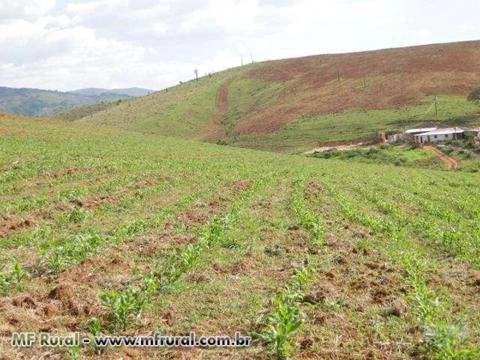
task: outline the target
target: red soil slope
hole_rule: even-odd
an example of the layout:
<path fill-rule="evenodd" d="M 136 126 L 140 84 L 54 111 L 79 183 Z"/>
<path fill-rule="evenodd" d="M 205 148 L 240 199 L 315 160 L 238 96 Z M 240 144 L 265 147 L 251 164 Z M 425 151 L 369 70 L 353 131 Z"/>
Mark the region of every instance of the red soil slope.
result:
<path fill-rule="evenodd" d="M 221 85 L 217 94 L 216 103 L 216 109 L 214 113 L 210 118 L 204 128 L 202 132 L 207 140 L 219 139 L 226 137 L 226 132 L 223 125 L 221 121 L 223 115 L 228 109 L 228 92 L 229 86 L 233 79 L 230 79 Z"/>
<path fill-rule="evenodd" d="M 268 62 L 254 68 L 245 74 L 245 78 L 254 78 L 272 82 L 290 82 L 289 88 L 282 92 L 274 104 L 247 115 L 237 123 L 237 131 L 241 134 L 262 134 L 274 132 L 302 114 L 319 113 L 332 113 L 350 109 L 386 109 L 419 102 L 427 95 L 433 94 L 466 95 L 473 88 L 480 85 L 480 41 L 410 47 L 348 54 L 322 55 Z M 227 109 L 219 109 L 222 113 Z"/>

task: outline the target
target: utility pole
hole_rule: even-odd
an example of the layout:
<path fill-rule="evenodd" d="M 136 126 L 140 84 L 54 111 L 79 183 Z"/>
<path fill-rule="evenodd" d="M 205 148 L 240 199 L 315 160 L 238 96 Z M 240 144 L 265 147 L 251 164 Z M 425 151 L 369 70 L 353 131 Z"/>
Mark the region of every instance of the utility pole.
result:
<path fill-rule="evenodd" d="M 198 69 L 196 69 L 194 70 L 195 76 L 195 80 L 198 81 Z"/>
<path fill-rule="evenodd" d="M 435 109 L 435 116 L 437 119 L 438 115 L 438 109 L 437 100 L 437 96 L 436 94 L 434 99 Z"/>

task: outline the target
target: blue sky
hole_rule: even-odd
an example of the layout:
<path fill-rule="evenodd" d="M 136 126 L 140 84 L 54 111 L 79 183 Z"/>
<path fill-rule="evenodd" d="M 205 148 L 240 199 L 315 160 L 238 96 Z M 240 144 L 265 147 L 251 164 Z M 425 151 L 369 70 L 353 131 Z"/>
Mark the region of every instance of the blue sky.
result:
<path fill-rule="evenodd" d="M 480 0 L 467 0 L 459 2 L 424 0 L 341 0 L 337 1 L 315 0 L 81 0 L 0 0 L 0 86 L 27 87 L 67 90 L 85 87 L 125 87 L 136 86 L 158 89 L 192 78 L 195 67 L 203 74 L 239 65 L 242 57 L 246 63 L 252 57 L 255 61 L 327 53 L 345 52 L 422 44 L 480 39 Z"/>

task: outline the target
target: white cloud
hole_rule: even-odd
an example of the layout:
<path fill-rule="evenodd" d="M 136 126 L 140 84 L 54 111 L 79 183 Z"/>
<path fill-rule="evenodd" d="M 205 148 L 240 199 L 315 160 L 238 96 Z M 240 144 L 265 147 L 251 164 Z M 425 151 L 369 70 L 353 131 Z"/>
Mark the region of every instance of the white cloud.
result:
<path fill-rule="evenodd" d="M 424 43 L 472 39 L 479 36 L 479 27 L 477 18 L 480 0 L 466 0 L 459 7 L 446 0 L 342 0 L 336 1 L 316 0 L 129 0 L 0 0 L 0 70 L 0 86 L 23 86 L 47 88 L 70 89 L 88 86 L 114 87 L 141 86 L 159 89 L 193 77 L 193 69 L 197 67 L 202 74 L 238 65 L 242 56 L 246 63 L 251 55 L 256 61 L 329 52 L 341 52 Z"/>
<path fill-rule="evenodd" d="M 38 17 L 46 14 L 50 11 L 55 7 L 55 0 L 0 0 L 0 21 L 8 19 L 12 19 L 23 18 L 30 19 Z"/>

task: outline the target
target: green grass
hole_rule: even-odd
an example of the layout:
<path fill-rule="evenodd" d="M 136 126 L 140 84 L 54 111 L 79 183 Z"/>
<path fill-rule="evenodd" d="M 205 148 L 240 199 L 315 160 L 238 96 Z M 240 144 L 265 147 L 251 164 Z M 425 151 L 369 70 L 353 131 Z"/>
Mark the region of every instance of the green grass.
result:
<path fill-rule="evenodd" d="M 421 167 L 435 169 L 446 169 L 445 165 L 431 152 L 420 148 L 405 146 L 393 146 L 388 144 L 384 144 L 379 146 L 370 146 L 360 147 L 349 150 L 329 150 L 321 152 L 317 152 L 308 156 L 317 158 L 330 159 L 336 159 L 356 161 L 375 164 L 389 164 L 399 166 L 408 166 Z"/>
<path fill-rule="evenodd" d="M 347 358 L 351 355 L 396 358 L 471 358 L 479 353 L 480 315 L 475 278 L 479 267 L 479 173 L 451 172 L 380 163 L 311 158 L 301 155 L 285 155 L 223 146 L 76 123 L 0 118 L 0 152 L 1 266 L 0 273 L 2 304 L 0 322 L 11 326 L 11 330 L 43 330 L 47 320 L 57 334 L 79 329 L 82 333 L 143 334 L 156 330 L 164 334 L 184 334 L 193 329 L 200 335 L 260 334 L 251 348 L 241 349 L 186 350 L 191 356 L 246 357 L 301 357 Z M 387 147 L 381 151 L 394 157 L 405 156 L 407 164 L 422 160 L 424 155 L 414 150 Z M 95 349 L 87 347 L 78 350 L 81 356 L 125 356 L 127 349 Z M 54 288 L 70 283 L 72 291 L 57 298 Z M 23 351 L 5 346 L 0 351 L 12 357 Z M 63 349 L 48 349 L 61 357 L 66 354 Z M 392 311 L 396 303 L 405 304 L 401 311 Z M 157 350 L 160 358 L 173 350 Z"/>
<path fill-rule="evenodd" d="M 80 120 L 83 123 L 107 125 L 135 131 L 185 138 L 201 139 L 204 135 L 203 131 L 216 108 L 217 93 L 221 85 L 230 78 L 241 75 L 247 68 L 229 70 L 209 76 L 202 77 L 197 81 L 192 80 L 179 85 L 138 99 L 123 101 L 120 105 L 95 113 Z"/>

